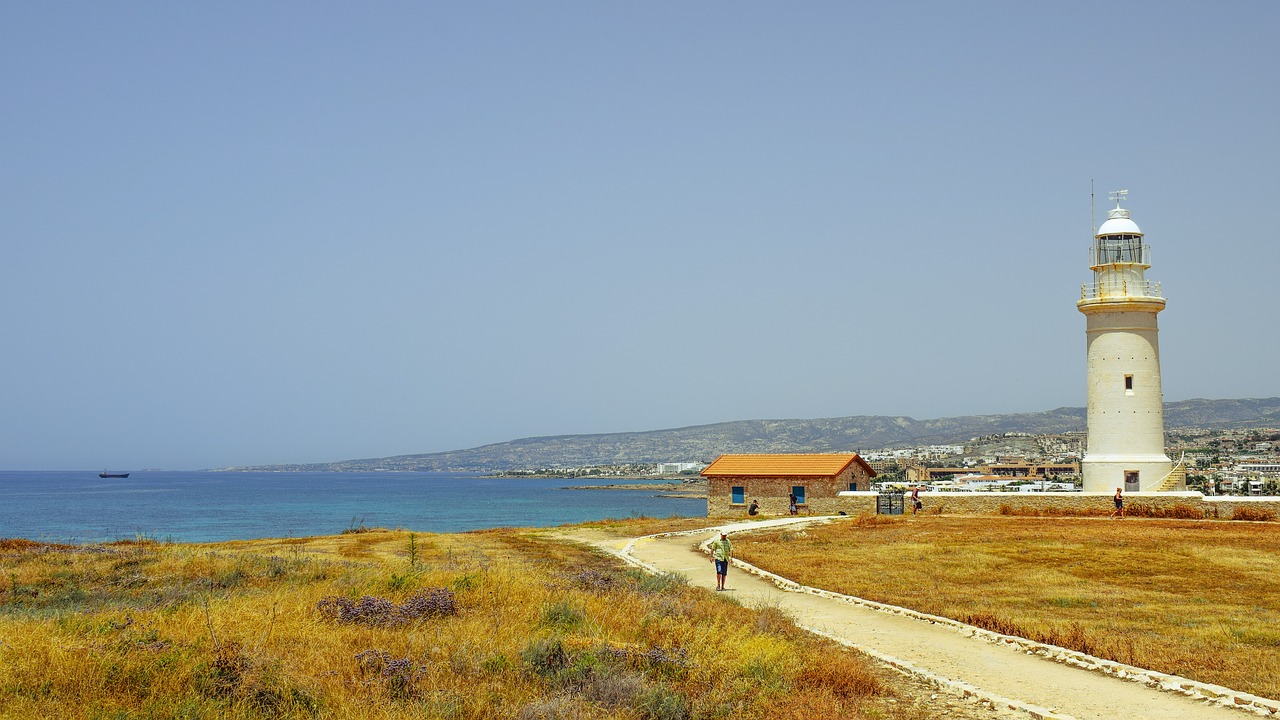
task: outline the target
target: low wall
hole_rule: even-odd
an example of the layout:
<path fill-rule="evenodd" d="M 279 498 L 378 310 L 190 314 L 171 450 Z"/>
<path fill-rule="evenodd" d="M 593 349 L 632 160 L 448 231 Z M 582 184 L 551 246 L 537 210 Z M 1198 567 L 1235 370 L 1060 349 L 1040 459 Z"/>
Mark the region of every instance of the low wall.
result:
<path fill-rule="evenodd" d="M 1247 513 L 1252 513 L 1256 515 L 1264 515 L 1270 512 L 1275 518 L 1280 518 L 1280 498 L 1273 496 L 1205 496 L 1203 501 L 1207 516 L 1226 519 L 1231 519 L 1238 512 L 1243 515 Z M 1264 519 L 1263 516 L 1249 519 Z"/>
<path fill-rule="evenodd" d="M 1056 492 L 1035 493 L 991 492 L 921 492 L 920 497 L 924 512 L 930 514 L 979 515 L 1109 515 L 1114 508 L 1112 493 Z M 1150 515 L 1174 517 L 1204 517 L 1226 519 L 1271 519 L 1280 518 L 1280 496 L 1205 496 L 1198 492 L 1129 492 L 1124 494 L 1126 511 L 1136 515 Z M 801 510 L 804 515 L 848 515 L 875 514 L 878 494 L 874 492 L 846 492 L 834 498 L 815 498 Z M 708 499 L 708 516 L 720 518 L 746 516 L 744 507 Z M 786 500 L 775 502 L 761 499 L 761 515 L 773 516 L 786 514 Z M 910 500 L 908 496 L 905 511 L 910 514 Z"/>
<path fill-rule="evenodd" d="M 816 498 L 810 501 L 807 506 L 807 514 L 816 515 L 836 515 L 842 512 L 849 515 L 870 514 L 875 514 L 877 501 L 879 493 L 867 491 L 842 491 L 834 498 Z"/>
<path fill-rule="evenodd" d="M 1061 514 L 1066 515 L 1109 514 L 1114 510 L 1113 493 L 1062 492 L 1028 493 L 993 492 L 977 493 L 921 492 L 924 511 L 929 513 L 990 515 L 995 514 Z M 1175 506 L 1200 507 L 1202 495 L 1192 492 L 1157 493 L 1131 492 L 1124 495 L 1126 508 L 1133 508 L 1139 505 L 1168 512 Z"/>

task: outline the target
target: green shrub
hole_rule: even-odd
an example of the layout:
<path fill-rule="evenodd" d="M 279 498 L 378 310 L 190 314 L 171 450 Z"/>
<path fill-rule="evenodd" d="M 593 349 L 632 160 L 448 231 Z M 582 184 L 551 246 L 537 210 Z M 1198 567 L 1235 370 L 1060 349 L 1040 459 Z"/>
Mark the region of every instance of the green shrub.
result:
<path fill-rule="evenodd" d="M 690 716 L 689 704 L 683 696 L 662 685 L 651 689 L 644 698 L 640 708 L 646 720 L 687 720 Z"/>
<path fill-rule="evenodd" d="M 646 574 L 641 577 L 638 583 L 639 592 L 650 594 L 661 594 L 688 587 L 688 578 L 678 573 L 662 573 L 656 575 Z"/>
<path fill-rule="evenodd" d="M 562 630 L 572 630 L 581 626 L 586 620 L 585 613 L 580 609 L 568 601 L 559 601 L 544 607 L 542 613 L 542 625 Z"/>
<path fill-rule="evenodd" d="M 560 638 L 542 638 L 531 641 L 521 653 L 522 660 L 534 674 L 543 677 L 549 677 L 554 676 L 570 665 L 570 658 Z"/>

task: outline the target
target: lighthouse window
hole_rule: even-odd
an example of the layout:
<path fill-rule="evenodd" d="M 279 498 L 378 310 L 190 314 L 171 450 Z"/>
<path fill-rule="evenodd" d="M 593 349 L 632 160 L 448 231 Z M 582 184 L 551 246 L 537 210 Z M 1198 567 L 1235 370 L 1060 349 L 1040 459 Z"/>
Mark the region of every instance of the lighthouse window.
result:
<path fill-rule="evenodd" d="M 1133 394 L 1133 377 L 1130 373 L 1124 376 L 1124 382 L 1126 394 Z"/>

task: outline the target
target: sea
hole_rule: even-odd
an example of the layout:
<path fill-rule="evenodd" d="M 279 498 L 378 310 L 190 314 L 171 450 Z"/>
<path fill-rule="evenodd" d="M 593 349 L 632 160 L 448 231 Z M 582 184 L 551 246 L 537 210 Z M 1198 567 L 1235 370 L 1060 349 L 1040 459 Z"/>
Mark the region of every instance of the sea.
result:
<path fill-rule="evenodd" d="M 498 527 L 546 527 L 612 518 L 706 516 L 705 498 L 660 497 L 655 480 L 617 478 L 605 480 L 485 477 L 474 473 L 390 472 L 363 473 L 159 471 L 131 472 L 128 478 L 99 478 L 97 471 L 0 471 L 0 538 L 23 538 L 47 542 L 84 544 L 130 539 L 193 543 L 338 534 L 358 527 L 402 529 L 426 533 L 450 533 Z M 654 490 L 568 489 L 579 485 L 655 484 Z"/>

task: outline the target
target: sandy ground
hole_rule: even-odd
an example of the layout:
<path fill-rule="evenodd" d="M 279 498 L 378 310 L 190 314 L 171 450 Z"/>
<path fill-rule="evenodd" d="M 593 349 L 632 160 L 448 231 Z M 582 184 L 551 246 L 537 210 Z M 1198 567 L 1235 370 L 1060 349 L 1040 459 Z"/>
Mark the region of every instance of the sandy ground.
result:
<path fill-rule="evenodd" d="M 974 696 L 991 700 L 998 711 L 979 712 L 981 707 L 955 708 L 954 718 L 1003 717 L 1011 705 L 1034 717 L 1085 720 L 1131 720 L 1136 717 L 1169 720 L 1240 720 L 1258 715 L 1060 663 L 969 636 L 952 627 L 854 605 L 838 600 L 783 590 L 771 582 L 733 568 L 728 577 L 728 593 L 746 606 L 776 606 L 789 614 L 798 625 L 861 650 L 887 663 L 908 668 L 919 678 L 936 678 L 949 688 L 949 708 L 967 687 Z M 715 575 L 708 557 L 697 550 L 699 543 L 717 534 L 722 527 L 733 532 L 797 520 L 784 520 L 719 526 L 698 534 L 664 538 L 623 539 L 584 531 L 569 536 L 618 555 L 631 543 L 631 556 L 659 570 L 684 574 L 694 586 L 714 589 Z"/>

